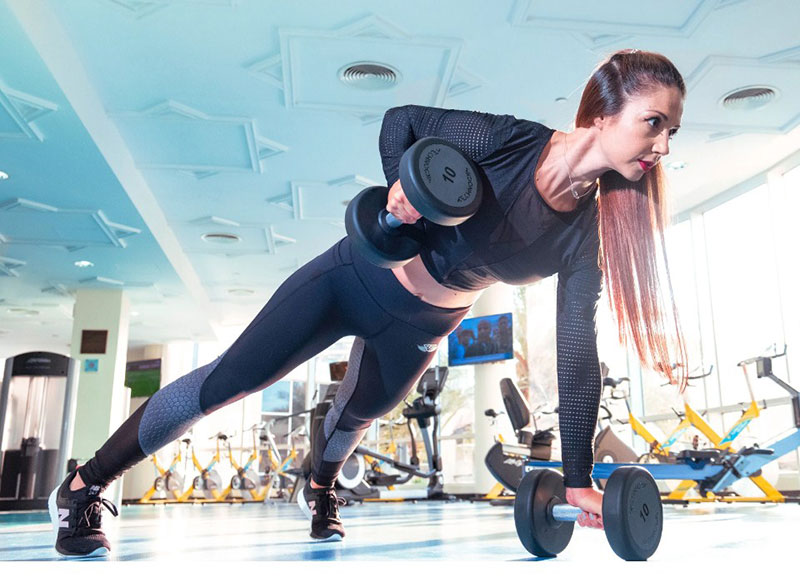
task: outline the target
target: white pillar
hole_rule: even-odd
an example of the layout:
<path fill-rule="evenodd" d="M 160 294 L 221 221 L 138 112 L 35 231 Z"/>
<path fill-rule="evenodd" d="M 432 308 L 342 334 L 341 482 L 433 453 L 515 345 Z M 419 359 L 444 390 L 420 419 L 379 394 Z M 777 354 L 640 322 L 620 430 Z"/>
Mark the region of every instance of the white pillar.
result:
<path fill-rule="evenodd" d="M 475 365 L 474 410 L 474 453 L 473 457 L 474 493 L 484 494 L 490 490 L 496 482 L 484 464 L 484 458 L 494 442 L 493 431 L 490 425 L 490 419 L 483 414 L 489 407 L 501 411 L 502 404 L 499 388 L 500 381 L 507 377 L 514 379 L 515 373 L 513 359 L 485 364 Z M 498 284 L 487 289 L 473 306 L 472 316 L 480 316 L 513 312 L 513 289 L 505 284 Z"/>
<path fill-rule="evenodd" d="M 73 312 L 73 328 L 71 348 L 71 356 L 79 360 L 80 372 L 73 444 L 71 455 L 81 463 L 93 457 L 94 453 L 125 420 L 129 404 L 129 397 L 124 386 L 129 328 L 129 301 L 122 290 L 78 290 Z M 120 487 L 114 484 L 106 494 L 113 500 L 120 491 Z"/>

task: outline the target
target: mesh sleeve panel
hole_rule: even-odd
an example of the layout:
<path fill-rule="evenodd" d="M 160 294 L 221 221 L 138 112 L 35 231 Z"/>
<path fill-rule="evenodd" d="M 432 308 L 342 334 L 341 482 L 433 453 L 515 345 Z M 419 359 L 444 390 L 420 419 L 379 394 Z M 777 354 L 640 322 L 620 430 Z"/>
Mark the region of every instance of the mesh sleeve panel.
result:
<path fill-rule="evenodd" d="M 587 246 L 582 247 L 569 269 L 558 273 L 557 322 L 557 372 L 559 399 L 559 423 L 561 439 L 563 468 L 566 486 L 580 488 L 592 486 L 591 475 L 593 464 L 593 440 L 597 422 L 602 384 L 596 341 L 595 315 L 602 284 L 602 273 L 598 265 L 598 250 L 596 241 L 589 238 Z"/>
<path fill-rule="evenodd" d="M 478 162 L 494 151 L 503 138 L 504 124 L 506 117 L 477 112 L 445 109 L 412 105 L 391 108 L 385 113 L 379 139 L 379 147 L 384 173 L 389 187 L 399 178 L 398 168 L 401 156 L 417 140 L 425 137 L 436 136 L 452 142 L 465 152 L 473 161 Z"/>

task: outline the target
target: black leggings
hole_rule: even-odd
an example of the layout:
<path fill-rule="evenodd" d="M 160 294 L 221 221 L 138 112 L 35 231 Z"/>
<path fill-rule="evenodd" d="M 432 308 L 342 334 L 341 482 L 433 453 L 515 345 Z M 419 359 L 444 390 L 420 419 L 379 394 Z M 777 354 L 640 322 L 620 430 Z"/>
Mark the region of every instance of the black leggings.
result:
<path fill-rule="evenodd" d="M 132 466 L 185 433 L 199 418 L 273 383 L 344 336 L 355 335 L 346 374 L 323 424 L 324 438 L 313 446 L 312 475 L 317 484 L 332 486 L 343 463 L 360 441 L 372 421 L 388 412 L 402 400 L 432 360 L 439 341 L 457 326 L 470 308 L 447 309 L 428 304 L 407 291 L 388 269 L 376 267 L 362 258 L 345 238 L 291 275 L 229 349 L 211 363 L 193 371 L 154 393 L 109 439 L 80 470 L 84 483 L 106 486 Z"/>

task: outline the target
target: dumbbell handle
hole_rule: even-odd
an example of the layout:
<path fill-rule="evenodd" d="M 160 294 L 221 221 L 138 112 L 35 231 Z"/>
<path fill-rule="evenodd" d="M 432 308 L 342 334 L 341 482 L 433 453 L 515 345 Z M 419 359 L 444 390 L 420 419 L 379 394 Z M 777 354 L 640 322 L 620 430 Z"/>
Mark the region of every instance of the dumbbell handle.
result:
<path fill-rule="evenodd" d="M 578 516 L 584 512 L 581 508 L 566 504 L 555 504 L 552 509 L 552 516 L 556 521 L 565 522 L 575 522 Z"/>
<path fill-rule="evenodd" d="M 378 223 L 381 228 L 385 230 L 392 230 L 397 228 L 403 225 L 404 223 L 389 212 L 384 209 L 379 214 Z"/>

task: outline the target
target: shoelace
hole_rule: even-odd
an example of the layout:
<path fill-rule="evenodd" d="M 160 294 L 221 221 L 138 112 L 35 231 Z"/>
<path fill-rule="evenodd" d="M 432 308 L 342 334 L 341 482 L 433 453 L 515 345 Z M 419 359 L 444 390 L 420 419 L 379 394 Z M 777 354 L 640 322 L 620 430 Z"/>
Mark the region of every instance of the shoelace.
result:
<path fill-rule="evenodd" d="M 85 526 L 92 529 L 99 529 L 101 526 L 101 516 L 103 507 L 107 508 L 110 511 L 114 517 L 118 516 L 118 511 L 115 505 L 107 499 L 103 498 L 97 498 L 90 503 L 84 510 L 82 518 L 78 521 L 78 526 Z"/>
<path fill-rule="evenodd" d="M 338 498 L 334 492 L 326 492 L 324 497 L 325 497 L 327 509 L 327 518 L 332 520 L 339 521 L 338 508 L 340 506 L 344 506 L 347 501 L 343 498 L 339 497 Z"/>

